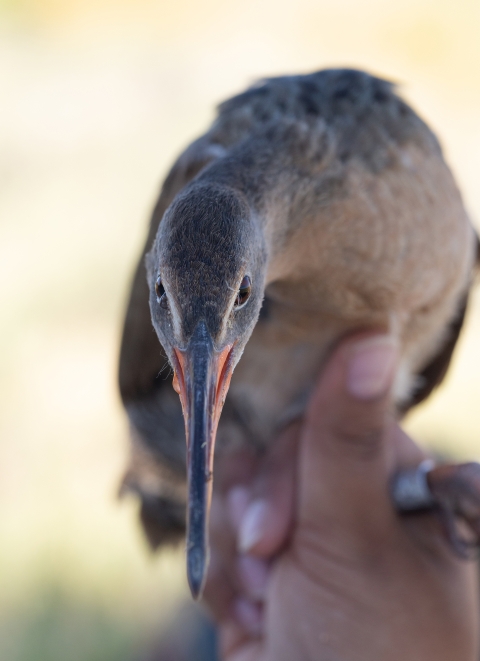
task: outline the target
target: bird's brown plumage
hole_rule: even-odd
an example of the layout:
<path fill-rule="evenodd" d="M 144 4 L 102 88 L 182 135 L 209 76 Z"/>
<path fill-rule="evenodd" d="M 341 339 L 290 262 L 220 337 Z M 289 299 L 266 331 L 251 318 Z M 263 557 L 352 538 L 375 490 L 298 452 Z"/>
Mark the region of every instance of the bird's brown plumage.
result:
<path fill-rule="evenodd" d="M 144 263 L 166 210 L 178 194 L 194 180 L 194 186 L 222 185 L 244 196 L 262 228 L 268 248 L 264 309 L 234 374 L 218 432 L 220 452 L 230 445 L 249 443 L 262 450 L 284 424 L 301 413 L 312 384 L 330 347 L 342 336 L 356 328 L 377 327 L 397 336 L 402 358 L 395 386 L 396 407 L 403 412 L 426 397 L 444 376 L 463 321 L 477 245 L 459 193 L 432 131 L 394 92 L 390 84 L 359 71 L 327 70 L 316 74 L 268 80 L 219 106 L 219 115 L 210 130 L 183 153 L 167 177 L 153 215 L 147 241 L 135 275 L 123 333 L 120 362 L 120 390 L 132 427 L 132 456 L 123 485 L 138 492 L 142 500 L 142 520 L 153 546 L 179 535 L 184 528 L 185 478 L 184 428 L 181 408 L 164 367 L 166 361 L 152 326 Z"/>

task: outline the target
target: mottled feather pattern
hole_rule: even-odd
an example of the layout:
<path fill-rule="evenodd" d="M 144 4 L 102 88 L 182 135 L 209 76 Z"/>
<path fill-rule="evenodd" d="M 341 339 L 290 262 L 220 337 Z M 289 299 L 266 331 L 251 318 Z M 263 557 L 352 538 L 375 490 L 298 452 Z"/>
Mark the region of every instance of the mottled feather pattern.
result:
<path fill-rule="evenodd" d="M 133 431 L 132 462 L 124 483 L 143 499 L 142 520 L 154 545 L 182 534 L 184 524 L 181 491 L 185 473 L 185 446 L 181 406 L 168 378 L 160 374 L 166 360 L 152 326 L 145 263 L 160 223 L 182 216 L 187 227 L 205 223 L 205 232 L 218 232 L 218 241 L 239 239 L 248 226 L 229 226 L 230 219 L 248 215 L 237 206 L 244 204 L 264 232 L 268 270 L 266 278 L 266 304 L 234 374 L 218 431 L 219 450 L 247 442 L 261 451 L 283 425 L 302 413 L 308 394 L 329 350 L 340 337 L 357 328 L 374 327 L 395 333 L 404 347 L 396 394 L 399 414 L 426 397 L 444 376 L 462 325 L 471 281 L 476 239 L 434 133 L 396 93 L 393 84 L 356 70 L 331 69 L 304 76 L 288 76 L 265 80 L 220 105 L 214 125 L 182 154 L 167 177 L 152 218 L 149 234 L 135 275 L 123 333 L 120 363 L 120 388 Z M 187 304 L 189 286 L 199 290 L 212 262 L 203 245 L 188 245 L 188 230 L 171 227 L 172 271 L 180 271 L 174 261 L 193 266 L 177 286 L 185 295 L 187 335 L 200 306 L 211 305 L 210 326 L 216 329 L 222 321 L 215 317 L 215 301 L 225 295 L 206 286 L 203 299 Z M 229 273 L 238 270 L 233 249 L 231 261 L 222 264 L 221 280 L 232 288 Z M 150 283 L 158 260 L 159 246 L 149 256 Z"/>

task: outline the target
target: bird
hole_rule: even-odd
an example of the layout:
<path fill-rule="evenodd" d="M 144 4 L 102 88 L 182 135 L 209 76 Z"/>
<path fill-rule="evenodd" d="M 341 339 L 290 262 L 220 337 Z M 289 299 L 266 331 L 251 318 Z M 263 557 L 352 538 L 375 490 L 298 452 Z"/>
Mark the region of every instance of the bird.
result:
<path fill-rule="evenodd" d="M 122 492 L 133 491 L 140 497 L 140 518 L 152 548 L 186 537 L 187 575 L 193 597 L 202 594 L 208 562 L 208 518 L 215 458 L 238 447 L 248 447 L 260 455 L 268 449 L 284 426 L 301 417 L 314 383 L 331 349 L 345 335 L 359 329 L 376 329 L 391 335 L 398 344 L 400 357 L 393 388 L 394 405 L 399 416 L 426 398 L 445 375 L 463 323 L 479 253 L 478 240 L 436 135 L 398 93 L 394 84 L 358 69 L 325 69 L 310 74 L 266 78 L 221 104 L 212 126 L 178 157 L 162 186 L 133 282 L 124 322 L 119 365 L 119 390 L 129 419 L 131 443 L 130 462 L 123 479 Z"/>

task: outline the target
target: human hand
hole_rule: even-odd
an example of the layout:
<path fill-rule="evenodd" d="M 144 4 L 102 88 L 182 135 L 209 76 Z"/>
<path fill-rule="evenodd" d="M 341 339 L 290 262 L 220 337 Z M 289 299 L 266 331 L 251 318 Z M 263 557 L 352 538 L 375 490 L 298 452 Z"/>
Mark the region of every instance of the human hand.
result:
<path fill-rule="evenodd" d="M 385 336 L 362 334 L 345 340 L 330 358 L 313 393 L 304 421 L 286 430 L 261 464 L 246 452 L 226 460 L 212 506 L 212 564 L 205 596 L 219 624 L 223 660 L 228 661 L 476 661 L 478 657 L 478 618 L 476 564 L 455 559 L 434 514 L 397 515 L 389 499 L 389 479 L 399 469 L 417 465 L 425 456 L 399 428 L 391 411 L 391 388 L 396 359 L 395 345 Z"/>

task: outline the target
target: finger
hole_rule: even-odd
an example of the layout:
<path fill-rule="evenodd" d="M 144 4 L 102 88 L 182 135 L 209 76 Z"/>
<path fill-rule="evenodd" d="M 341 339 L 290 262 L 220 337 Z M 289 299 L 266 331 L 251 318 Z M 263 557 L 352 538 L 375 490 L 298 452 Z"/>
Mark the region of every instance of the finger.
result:
<path fill-rule="evenodd" d="M 262 643 L 258 638 L 249 636 L 241 626 L 237 622 L 231 621 L 221 626 L 219 630 L 219 650 L 220 658 L 226 661 L 259 661 L 263 658 L 262 653 Z"/>
<path fill-rule="evenodd" d="M 231 525 L 234 533 L 238 536 L 242 522 L 251 499 L 251 489 L 250 485 L 240 485 L 232 488 L 227 495 L 227 506 Z"/>
<path fill-rule="evenodd" d="M 230 527 L 226 510 L 222 497 L 215 493 L 212 502 L 210 516 L 210 558 L 206 583 L 203 595 L 204 601 L 217 622 L 225 619 L 230 611 L 233 602 L 237 595 L 237 585 L 235 564 L 236 550 L 236 540 L 233 529 Z"/>
<path fill-rule="evenodd" d="M 263 610 L 262 606 L 243 597 L 238 597 L 233 604 L 233 613 L 236 620 L 239 624 L 249 636 L 255 638 L 261 635 L 263 623 Z"/>
<path fill-rule="evenodd" d="M 232 519 L 238 521 L 238 545 L 241 553 L 248 553 L 261 558 L 270 558 L 279 552 L 286 543 L 292 526 L 295 501 L 297 458 L 297 446 L 300 424 L 296 423 L 287 427 L 277 439 L 262 462 L 255 478 L 250 487 L 250 501 L 248 505 L 239 493 L 232 494 L 231 501 L 235 499 L 236 513 L 232 503 Z"/>
<path fill-rule="evenodd" d="M 230 617 L 233 601 L 239 596 L 241 589 L 237 566 L 237 533 L 238 525 L 232 518 L 232 504 L 235 519 L 242 515 L 250 496 L 249 485 L 255 473 L 259 458 L 248 448 L 242 450 L 218 455 L 215 467 L 216 473 L 210 513 L 209 537 L 210 541 L 210 559 L 206 584 L 203 597 L 206 604 L 218 622 Z"/>
<path fill-rule="evenodd" d="M 258 603 L 262 603 L 266 596 L 268 582 L 270 570 L 269 564 L 265 560 L 248 555 L 241 555 L 237 561 L 237 569 L 240 582 L 244 592 L 250 599 Z"/>
<path fill-rule="evenodd" d="M 421 448 L 397 425 L 393 435 L 394 451 L 395 456 L 394 463 L 397 470 L 413 468 L 417 466 L 425 459 L 430 456 Z"/>
<path fill-rule="evenodd" d="M 338 347 L 325 367 L 308 407 L 306 419 L 302 434 L 299 482 L 300 490 L 299 523 L 309 526 L 327 525 L 336 527 L 340 530 L 361 530 L 365 535 L 365 527 L 382 526 L 391 515 L 391 506 L 386 495 L 390 470 L 393 462 L 395 421 L 392 412 L 391 393 L 397 362 L 397 343 L 391 335 L 363 334 L 348 338 Z"/>

